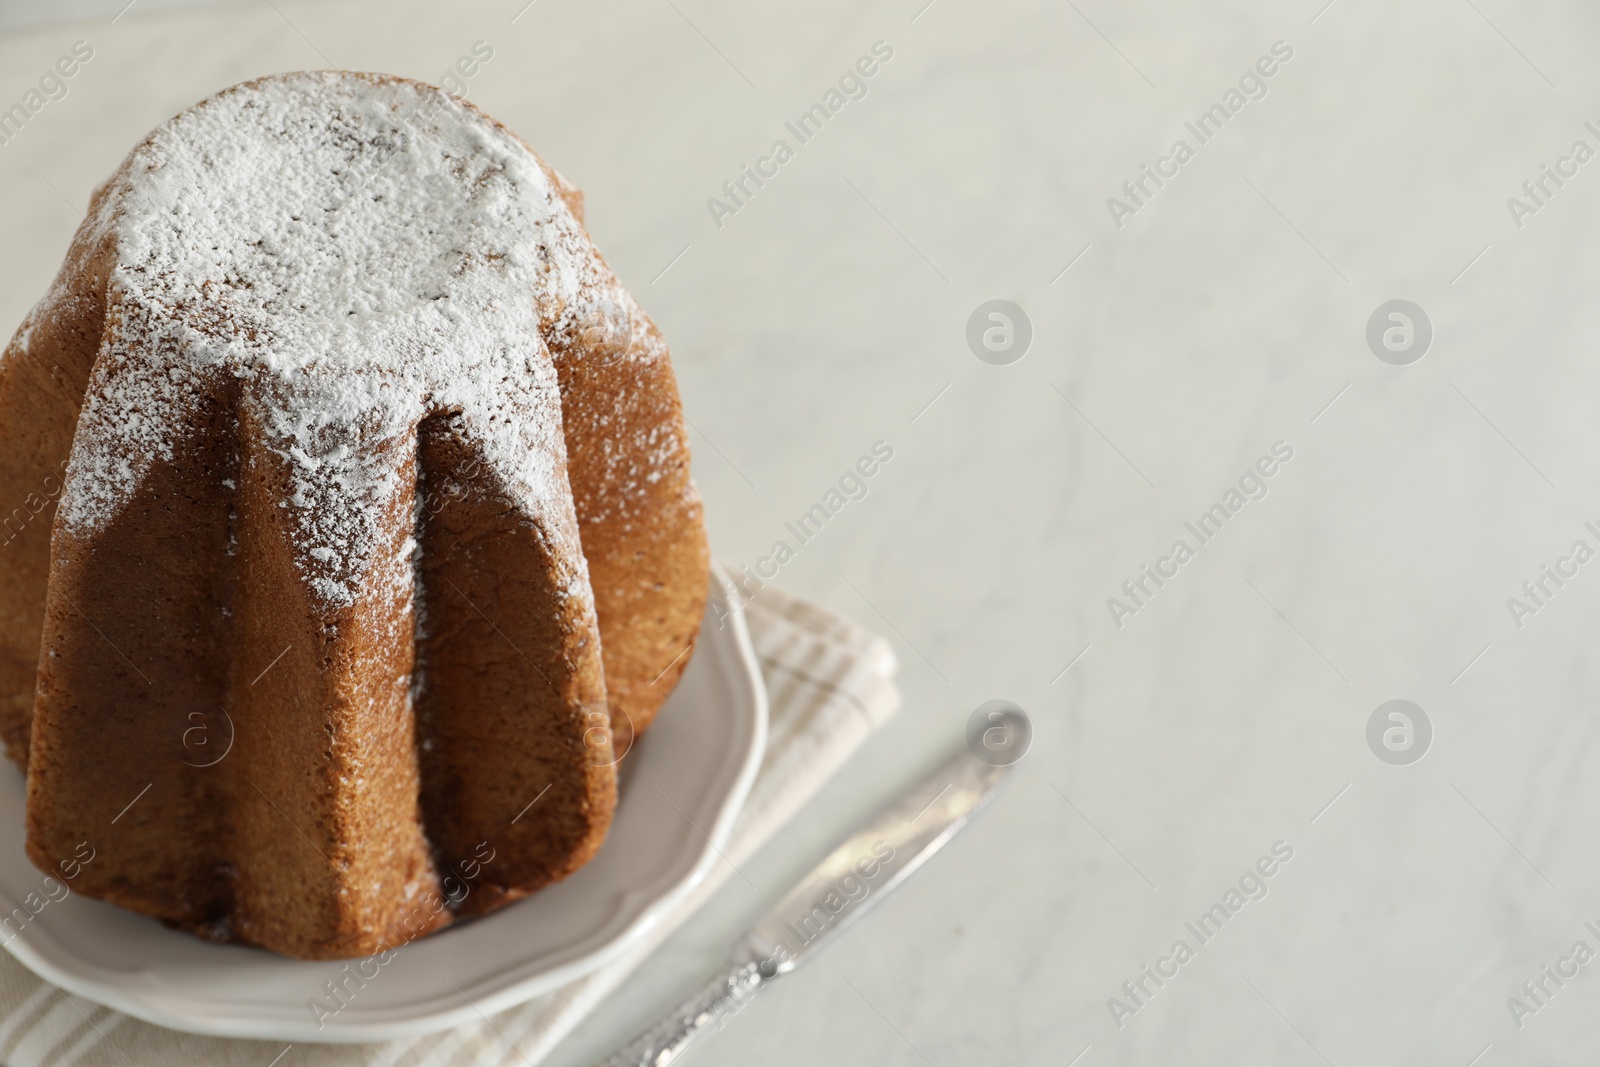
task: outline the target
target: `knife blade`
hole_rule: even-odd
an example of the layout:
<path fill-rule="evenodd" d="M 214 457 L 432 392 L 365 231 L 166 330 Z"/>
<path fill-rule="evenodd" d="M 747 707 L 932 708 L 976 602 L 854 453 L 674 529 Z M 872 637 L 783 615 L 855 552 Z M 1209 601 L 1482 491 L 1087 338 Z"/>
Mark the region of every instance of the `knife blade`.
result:
<path fill-rule="evenodd" d="M 604 1067 L 662 1067 L 677 1062 L 692 1044 L 739 1012 L 761 988 L 797 967 L 866 914 L 957 834 L 996 792 L 1016 765 L 991 765 L 964 750 L 920 782 L 841 843 L 740 938 L 725 970 L 709 980 L 636 1040 L 604 1061 Z"/>

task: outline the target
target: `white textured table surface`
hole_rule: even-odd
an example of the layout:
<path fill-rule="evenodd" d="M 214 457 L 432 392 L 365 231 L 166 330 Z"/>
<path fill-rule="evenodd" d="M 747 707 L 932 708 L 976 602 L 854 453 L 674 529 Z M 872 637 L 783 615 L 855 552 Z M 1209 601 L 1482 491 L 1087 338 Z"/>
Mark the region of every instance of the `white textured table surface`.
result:
<path fill-rule="evenodd" d="M 890 634 L 901 654 L 906 708 L 819 801 L 718 899 L 569 1042 L 558 1062 L 581 1065 L 633 1031 L 711 968 L 735 933 L 839 835 L 960 740 L 973 707 L 1006 696 L 1033 716 L 1034 745 L 1004 800 L 849 939 L 758 1001 L 695 1056 L 701 1064 L 1083 1064 L 1578 1064 L 1600 1045 L 1600 935 L 1600 717 L 1600 565 L 1571 557 L 1574 541 L 1600 551 L 1600 440 L 1600 310 L 1589 299 L 1600 273 L 1600 92 L 1593 63 L 1600 13 L 1584 4 L 1322 2 L 979 4 L 951 0 L 757 7 L 706 0 L 537 1 L 440 5 L 276 2 L 165 10 L 15 29 L 0 38 L 0 111 L 19 101 L 80 38 L 95 55 L 0 151 L 0 321 L 8 332 L 53 275 L 89 191 L 149 128 L 218 87 L 273 70 L 332 65 L 437 79 L 480 39 L 495 51 L 467 88 L 585 190 L 593 235 L 673 344 L 717 551 L 754 567 L 780 538 L 796 548 L 777 581 Z M 1021 362 L 990 366 L 968 350 L 967 317 L 991 298 L 1025 307 L 1034 339 Z M 1421 305 L 1435 334 L 1420 363 L 1382 363 L 1364 339 L 1369 315 L 1395 297 Z M 1392 766 L 1368 748 L 1368 717 L 1391 698 L 1419 704 L 1434 730 L 1425 759 Z M 894 457 L 804 546 L 786 529 L 881 440 Z M 880 40 L 894 53 L 807 144 L 785 129 Z M 1207 544 L 1186 529 L 1280 440 L 1294 452 Z M 1291 51 L 1204 143 L 1188 128 L 1280 40 Z M 716 226 L 706 201 L 784 138 L 794 150 L 773 176 Z M 1189 929 L 1276 843 L 1293 858 L 1245 887 L 1222 931 L 1203 942 Z M 1177 571 L 1118 626 L 1106 603 L 1147 564 Z M 1146 186 L 1118 227 L 1106 203 L 1148 163 L 1177 175 Z M 1526 595 L 1545 564 L 1577 573 Z M 1181 538 L 1195 558 L 1161 563 Z M 1193 158 L 1162 162 L 1182 138 Z"/>

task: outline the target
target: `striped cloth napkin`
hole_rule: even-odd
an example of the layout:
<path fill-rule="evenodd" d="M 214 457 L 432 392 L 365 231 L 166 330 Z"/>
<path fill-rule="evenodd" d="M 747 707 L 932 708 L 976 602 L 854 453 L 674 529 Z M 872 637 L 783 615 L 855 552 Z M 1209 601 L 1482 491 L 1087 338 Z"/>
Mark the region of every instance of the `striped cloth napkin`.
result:
<path fill-rule="evenodd" d="M 602 999 L 616 989 L 667 937 L 710 898 L 737 866 L 769 840 L 898 706 L 894 655 L 885 640 L 839 617 L 769 587 L 762 588 L 743 608 L 770 696 L 769 748 L 725 853 L 730 863 L 718 864 L 683 902 L 624 957 L 555 991 L 479 1023 L 437 1034 L 366 1045 L 290 1045 L 187 1035 L 145 1023 L 55 989 L 0 951 L 0 1060 L 9 1067 L 269 1067 L 457 1067 L 537 1063 L 546 1056 Z"/>

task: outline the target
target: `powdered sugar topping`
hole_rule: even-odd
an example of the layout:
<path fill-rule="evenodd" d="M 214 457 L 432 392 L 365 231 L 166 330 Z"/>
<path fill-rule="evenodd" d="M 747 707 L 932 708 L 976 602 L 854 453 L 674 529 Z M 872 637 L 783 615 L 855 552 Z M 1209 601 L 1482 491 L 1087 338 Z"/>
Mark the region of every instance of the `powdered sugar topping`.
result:
<path fill-rule="evenodd" d="M 623 330 L 623 347 L 637 320 L 631 299 L 612 279 L 535 156 L 504 129 L 437 90 L 408 82 L 321 71 L 266 79 L 214 97 L 157 130 L 118 173 L 95 221 L 117 244 L 107 339 L 80 418 L 61 516 L 70 529 L 92 533 L 130 501 L 153 461 L 173 458 L 198 407 L 223 384 L 288 474 L 296 556 L 317 594 L 331 606 L 350 604 L 362 582 L 409 582 L 377 520 L 409 491 L 401 476 L 415 453 L 416 426 L 429 414 L 448 414 L 455 430 L 474 441 L 506 494 L 570 549 L 587 593 L 566 480 L 558 382 L 544 338 Z"/>

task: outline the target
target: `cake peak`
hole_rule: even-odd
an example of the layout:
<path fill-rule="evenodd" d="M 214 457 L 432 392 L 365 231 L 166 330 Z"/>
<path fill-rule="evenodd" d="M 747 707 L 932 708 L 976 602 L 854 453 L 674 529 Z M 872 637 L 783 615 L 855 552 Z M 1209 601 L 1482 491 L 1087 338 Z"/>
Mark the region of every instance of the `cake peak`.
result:
<path fill-rule="evenodd" d="M 102 388 L 92 391 L 72 463 L 85 490 L 68 495 L 61 514 L 70 528 L 90 532 L 112 519 L 134 494 L 151 462 L 180 448 L 185 412 L 224 382 L 291 467 L 290 505 L 301 516 L 301 563 L 329 606 L 345 605 L 369 562 L 374 516 L 393 500 L 420 420 L 446 413 L 479 445 L 519 506 L 543 514 L 567 497 L 558 386 L 547 341 L 576 334 L 611 334 L 625 348 L 632 334 L 634 303 L 599 261 L 552 172 L 514 135 L 473 107 L 432 86 L 393 77 L 306 71 L 245 83 L 211 97 L 155 130 L 102 192 L 95 220 L 117 249 L 108 287 L 112 326 Z M 555 514 L 551 530 L 571 533 L 571 523 Z"/>
<path fill-rule="evenodd" d="M 172 298 L 192 297 L 272 331 L 267 337 L 249 338 L 277 368 L 330 356 L 354 361 L 370 351 L 372 332 L 438 324 L 480 308 L 500 306 L 509 314 L 537 304 L 544 326 L 577 311 L 587 287 L 597 280 L 578 227 L 539 160 L 517 138 L 476 108 L 432 86 L 403 79 L 337 72 L 301 72 L 240 84 L 185 111 L 152 133 L 120 174 L 101 212 L 121 241 L 117 281 Z"/>

